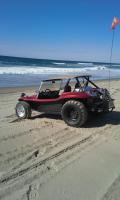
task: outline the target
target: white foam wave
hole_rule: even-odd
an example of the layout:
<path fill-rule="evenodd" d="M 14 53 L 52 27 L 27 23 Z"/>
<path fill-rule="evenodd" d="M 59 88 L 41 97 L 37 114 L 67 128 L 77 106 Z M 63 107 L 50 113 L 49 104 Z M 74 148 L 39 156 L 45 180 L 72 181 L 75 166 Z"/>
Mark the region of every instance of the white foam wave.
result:
<path fill-rule="evenodd" d="M 91 66 L 92 68 L 93 64 L 94 63 L 86 63 L 80 62 L 77 64 L 85 66 Z"/>
<path fill-rule="evenodd" d="M 103 65 L 99 65 L 95 67 L 97 70 L 102 70 L 109 69 L 105 66 Z"/>
<path fill-rule="evenodd" d="M 65 63 L 63 62 L 53 62 L 53 64 L 58 65 L 65 65 Z"/>
<path fill-rule="evenodd" d="M 81 72 L 85 73 L 83 72 L 99 71 L 107 69 L 108 70 L 105 66 L 88 67 L 80 68 L 60 68 L 44 67 L 25 67 L 27 66 L 21 67 L 17 67 L 18 66 L 14 67 L 0 67 L 0 74 L 55 74 L 74 73 Z"/>

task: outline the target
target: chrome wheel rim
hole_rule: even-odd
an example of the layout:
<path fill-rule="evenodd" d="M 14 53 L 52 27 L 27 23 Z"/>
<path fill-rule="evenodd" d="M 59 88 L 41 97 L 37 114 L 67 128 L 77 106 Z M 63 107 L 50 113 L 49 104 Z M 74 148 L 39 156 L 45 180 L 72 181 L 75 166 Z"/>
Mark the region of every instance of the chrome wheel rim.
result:
<path fill-rule="evenodd" d="M 17 108 L 17 115 L 21 118 L 25 116 L 25 109 L 23 105 L 19 105 Z"/>

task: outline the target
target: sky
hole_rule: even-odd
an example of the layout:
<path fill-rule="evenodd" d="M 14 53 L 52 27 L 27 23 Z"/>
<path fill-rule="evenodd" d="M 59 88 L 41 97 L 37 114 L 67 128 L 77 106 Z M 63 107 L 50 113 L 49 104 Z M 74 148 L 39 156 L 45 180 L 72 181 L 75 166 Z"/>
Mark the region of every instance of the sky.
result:
<path fill-rule="evenodd" d="M 115 1 L 111 0 L 0 0 L 0 55 L 6 55 L 23 57 L 42 58 L 51 59 L 93 61 L 98 61 L 109 62 L 110 58 L 110 52 L 112 37 L 113 32 L 110 27 L 114 16 L 117 16 L 120 20 L 120 1 L 118 0 Z M 115 32 L 112 62 L 120 62 L 120 24 L 116 27 Z"/>

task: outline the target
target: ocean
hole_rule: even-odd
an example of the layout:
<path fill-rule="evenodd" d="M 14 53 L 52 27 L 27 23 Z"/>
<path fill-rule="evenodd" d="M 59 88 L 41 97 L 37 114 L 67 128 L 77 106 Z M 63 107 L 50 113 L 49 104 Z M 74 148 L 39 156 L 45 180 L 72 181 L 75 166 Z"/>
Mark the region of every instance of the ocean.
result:
<path fill-rule="evenodd" d="M 4 56 L 0 56 L 0 87 L 10 87 L 31 86 L 39 86 L 41 80 L 48 78 L 49 78 L 62 75 L 73 75 L 88 74 L 92 75 L 93 79 L 96 80 L 105 79 L 109 79 L 109 69 L 110 71 L 110 75 L 111 79 L 118 78 L 120 78 L 120 64 L 112 63 L 111 65 L 108 63 L 96 62 L 76 61 L 56 60 L 43 59 L 23 58 Z"/>

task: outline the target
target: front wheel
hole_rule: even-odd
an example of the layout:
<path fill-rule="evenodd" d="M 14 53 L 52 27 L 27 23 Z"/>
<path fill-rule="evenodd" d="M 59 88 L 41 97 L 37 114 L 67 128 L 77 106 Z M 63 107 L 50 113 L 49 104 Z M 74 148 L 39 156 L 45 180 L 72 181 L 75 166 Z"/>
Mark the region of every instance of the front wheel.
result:
<path fill-rule="evenodd" d="M 18 102 L 15 109 L 17 117 L 21 119 L 30 118 L 31 116 L 31 110 L 30 106 L 27 102 L 21 101 L 19 102 Z"/>
<path fill-rule="evenodd" d="M 73 100 L 69 100 L 71 101 L 68 101 L 63 105 L 61 113 L 62 115 L 63 120 L 69 125 L 75 127 L 79 127 L 83 125 L 87 120 L 88 115 L 87 110 L 84 104 L 81 102 Z"/>

